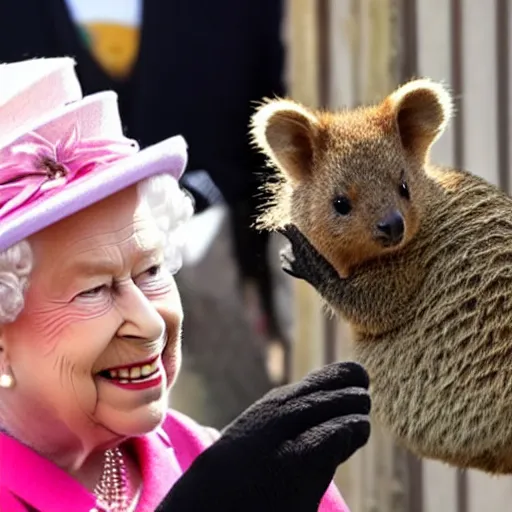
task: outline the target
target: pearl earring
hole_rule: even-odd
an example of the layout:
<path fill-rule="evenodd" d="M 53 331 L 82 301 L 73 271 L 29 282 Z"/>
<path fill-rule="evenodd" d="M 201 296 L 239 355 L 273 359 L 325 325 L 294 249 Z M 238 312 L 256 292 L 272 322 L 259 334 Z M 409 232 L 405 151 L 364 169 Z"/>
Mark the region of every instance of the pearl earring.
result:
<path fill-rule="evenodd" d="M 0 375 L 0 387 L 5 389 L 9 389 L 13 387 L 14 385 L 14 378 L 10 370 L 4 371 L 5 372 Z"/>

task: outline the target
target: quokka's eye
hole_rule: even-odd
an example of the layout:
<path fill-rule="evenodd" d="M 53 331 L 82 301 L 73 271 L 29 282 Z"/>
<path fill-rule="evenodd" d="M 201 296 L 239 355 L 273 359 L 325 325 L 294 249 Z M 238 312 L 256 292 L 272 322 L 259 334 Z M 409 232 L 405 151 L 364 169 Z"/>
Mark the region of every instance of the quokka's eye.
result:
<path fill-rule="evenodd" d="M 399 190 L 400 195 L 404 198 L 408 200 L 410 199 L 410 194 L 407 183 L 404 181 L 400 183 Z"/>
<path fill-rule="evenodd" d="M 409 188 L 405 179 L 405 175 L 404 171 L 402 171 L 400 181 L 399 188 L 399 192 L 400 196 L 407 200 L 411 199 L 410 198 L 410 193 Z"/>
<path fill-rule="evenodd" d="M 352 206 L 350 201 L 347 197 L 343 196 L 339 196 L 334 199 L 333 204 L 334 208 L 338 214 L 342 215 L 344 216 L 349 214 L 352 209 Z"/>

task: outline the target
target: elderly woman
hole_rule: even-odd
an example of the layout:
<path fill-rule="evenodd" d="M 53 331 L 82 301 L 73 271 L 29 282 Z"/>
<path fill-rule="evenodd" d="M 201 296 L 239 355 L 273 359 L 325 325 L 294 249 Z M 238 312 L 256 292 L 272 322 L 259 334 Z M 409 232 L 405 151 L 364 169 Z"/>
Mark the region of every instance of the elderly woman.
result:
<path fill-rule="evenodd" d="M 220 435 L 168 408 L 168 394 L 179 373 L 182 310 L 173 275 L 180 268 L 180 246 L 187 219 L 192 215 L 192 204 L 177 184 L 187 159 L 185 141 L 177 136 L 139 152 L 136 143 L 123 137 L 115 95 L 109 91 L 82 98 L 72 59 L 62 58 L 21 62 L 0 67 L 0 343 L 0 510 L 4 512 L 32 511 L 49 512 L 127 511 L 148 512 L 158 509 L 176 512 L 211 510 L 234 511 L 347 511 L 346 506 L 331 481 L 337 467 L 368 440 L 370 404 L 366 371 L 356 364 L 334 364 L 313 373 L 298 383 L 274 390 L 246 411 Z"/>

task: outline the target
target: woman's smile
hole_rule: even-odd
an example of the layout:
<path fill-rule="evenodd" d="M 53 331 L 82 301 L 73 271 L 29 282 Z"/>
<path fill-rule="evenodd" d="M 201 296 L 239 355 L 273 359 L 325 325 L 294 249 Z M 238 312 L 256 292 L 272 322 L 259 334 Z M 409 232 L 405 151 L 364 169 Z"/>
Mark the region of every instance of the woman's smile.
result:
<path fill-rule="evenodd" d="M 139 390 L 160 385 L 162 381 L 162 372 L 159 370 L 162 368 L 161 357 L 157 356 L 148 360 L 121 366 L 113 367 L 102 371 L 98 373 L 99 377 L 108 381 L 112 384 L 128 390 Z"/>

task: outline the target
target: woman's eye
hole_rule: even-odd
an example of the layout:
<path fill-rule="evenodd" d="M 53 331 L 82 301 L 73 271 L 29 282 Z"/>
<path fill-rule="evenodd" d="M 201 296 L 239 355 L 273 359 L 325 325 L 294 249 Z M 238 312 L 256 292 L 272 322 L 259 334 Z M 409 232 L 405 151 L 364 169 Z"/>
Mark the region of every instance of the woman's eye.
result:
<path fill-rule="evenodd" d="M 79 296 L 84 297 L 93 297 L 98 295 L 104 291 L 107 287 L 106 285 L 102 285 L 95 287 L 80 293 Z"/>
<path fill-rule="evenodd" d="M 155 265 L 151 267 L 144 273 L 147 273 L 150 277 L 155 277 L 159 274 L 161 270 L 161 266 L 159 265 Z"/>
<path fill-rule="evenodd" d="M 155 283 L 162 281 L 164 278 L 162 265 L 158 264 L 150 267 L 145 270 L 137 275 L 134 280 L 138 285 L 143 286 L 155 286 Z"/>

